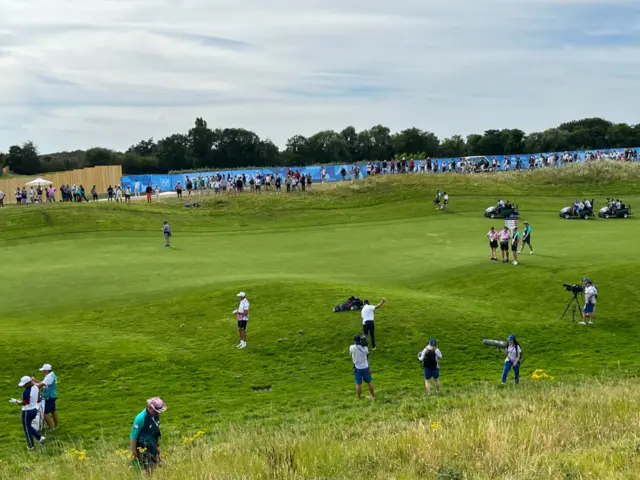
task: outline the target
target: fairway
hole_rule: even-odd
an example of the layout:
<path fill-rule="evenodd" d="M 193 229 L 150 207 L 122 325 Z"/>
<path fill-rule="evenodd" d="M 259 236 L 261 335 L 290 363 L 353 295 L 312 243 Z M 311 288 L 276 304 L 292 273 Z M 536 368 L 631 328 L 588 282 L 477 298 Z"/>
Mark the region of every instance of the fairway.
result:
<path fill-rule="evenodd" d="M 61 205 L 0 210 L 0 245 L 2 293 L 0 308 L 0 399 L 19 395 L 15 384 L 22 375 L 33 375 L 44 361 L 52 364 L 59 378 L 59 412 L 62 429 L 49 435 L 51 455 L 59 454 L 69 442 L 89 447 L 104 440 L 125 446 L 132 419 L 147 398 L 160 395 L 170 407 L 163 419 L 168 435 L 179 436 L 200 429 L 211 431 L 243 422 L 260 426 L 302 423 L 306 415 L 317 415 L 320 421 L 349 423 L 365 409 L 373 422 L 396 414 L 394 406 L 408 399 L 430 409 L 416 355 L 430 338 L 436 338 L 444 357 L 441 366 L 442 397 L 458 397 L 485 384 L 490 389 L 498 389 L 504 355 L 482 345 L 482 338 L 505 339 L 511 333 L 518 335 L 524 354 L 522 373 L 524 385 L 535 369 L 545 369 L 560 383 L 599 377 L 634 378 L 640 370 L 638 312 L 640 252 L 640 224 L 634 217 L 624 220 L 563 220 L 556 212 L 576 199 L 574 194 L 527 193 L 508 197 L 520 206 L 520 221 L 530 221 L 535 255 L 523 254 L 518 266 L 491 261 L 486 234 L 492 224 L 501 229 L 504 220 L 483 218 L 484 208 L 494 204 L 500 192 L 488 193 L 490 186 L 451 193 L 451 213 L 436 211 L 431 203 L 436 180 L 426 178 L 413 195 L 367 193 L 366 201 L 357 191 L 329 190 L 293 200 L 273 195 L 235 199 L 204 198 L 200 210 L 187 210 L 172 199 L 158 205 Z M 376 315 L 377 350 L 370 357 L 377 398 L 375 407 L 355 403 L 349 346 L 361 327 L 359 312 L 333 313 L 332 308 L 352 295 L 378 302 L 384 296 L 388 302 Z M 581 327 L 560 316 L 571 297 L 562 283 L 578 283 L 587 275 L 599 286 L 596 327 Z M 8 458 L 24 447 L 18 410 L 4 406 L 0 411 L 0 457 Z M 234 311 L 241 289 L 251 302 L 247 349 L 238 351 Z M 163 249 L 162 220 L 168 220 L 173 230 L 172 249 Z M 637 206 L 640 197 L 624 195 L 624 201 Z M 606 193 L 595 193 L 597 207 L 601 206 Z M 271 391 L 256 393 L 253 389 L 267 386 Z M 398 416 L 414 416 L 398 410 Z"/>

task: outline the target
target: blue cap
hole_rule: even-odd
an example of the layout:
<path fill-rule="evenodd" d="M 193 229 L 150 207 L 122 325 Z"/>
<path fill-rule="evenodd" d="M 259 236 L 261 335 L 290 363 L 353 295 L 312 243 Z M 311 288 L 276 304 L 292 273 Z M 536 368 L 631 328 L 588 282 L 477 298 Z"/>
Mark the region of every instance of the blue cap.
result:
<path fill-rule="evenodd" d="M 592 283 L 590 279 L 586 277 L 585 277 L 582 279 L 583 283 Z"/>
<path fill-rule="evenodd" d="M 512 334 L 508 336 L 508 340 L 511 341 L 515 340 L 516 339 L 515 335 Z"/>
<path fill-rule="evenodd" d="M 436 339 L 433 339 L 433 338 L 429 340 L 429 345 L 435 346 L 436 344 Z"/>

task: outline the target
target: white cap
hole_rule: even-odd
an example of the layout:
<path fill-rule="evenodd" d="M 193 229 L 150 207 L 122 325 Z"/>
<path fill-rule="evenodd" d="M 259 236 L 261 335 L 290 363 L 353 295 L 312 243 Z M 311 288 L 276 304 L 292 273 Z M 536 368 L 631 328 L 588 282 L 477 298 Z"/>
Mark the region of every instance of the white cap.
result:
<path fill-rule="evenodd" d="M 27 383 L 31 382 L 31 377 L 27 376 L 23 376 L 21 379 L 19 384 L 17 385 L 20 387 L 24 387 Z"/>
<path fill-rule="evenodd" d="M 245 292 L 241 292 L 236 295 L 239 297 L 246 297 L 246 296 Z"/>
<path fill-rule="evenodd" d="M 52 371 L 52 366 L 49 364 L 45 364 L 38 370 L 41 371 Z"/>

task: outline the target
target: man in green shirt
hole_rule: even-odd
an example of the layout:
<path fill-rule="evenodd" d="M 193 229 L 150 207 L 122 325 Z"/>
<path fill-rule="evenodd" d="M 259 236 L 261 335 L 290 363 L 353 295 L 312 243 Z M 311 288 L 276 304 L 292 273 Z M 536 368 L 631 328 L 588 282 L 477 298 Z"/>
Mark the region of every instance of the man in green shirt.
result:
<path fill-rule="evenodd" d="M 158 396 L 147 400 L 147 407 L 135 417 L 130 436 L 130 447 L 134 465 L 148 471 L 153 470 L 160 462 L 160 414 L 167 410 L 167 406 Z"/>
<path fill-rule="evenodd" d="M 534 254 L 534 252 L 533 248 L 531 244 L 531 228 L 528 221 L 524 221 L 525 228 L 523 233 L 522 242 L 522 246 L 520 252 L 521 253 L 523 252 L 525 245 L 528 245 L 530 250 L 530 254 Z"/>

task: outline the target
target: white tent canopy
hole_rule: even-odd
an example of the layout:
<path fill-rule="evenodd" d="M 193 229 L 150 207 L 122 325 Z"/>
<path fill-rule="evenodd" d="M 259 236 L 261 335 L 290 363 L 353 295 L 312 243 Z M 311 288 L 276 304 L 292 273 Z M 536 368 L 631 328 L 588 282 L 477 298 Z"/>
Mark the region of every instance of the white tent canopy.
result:
<path fill-rule="evenodd" d="M 39 177 L 25 184 L 27 186 L 34 186 L 51 185 L 53 182 L 47 180 Z"/>

